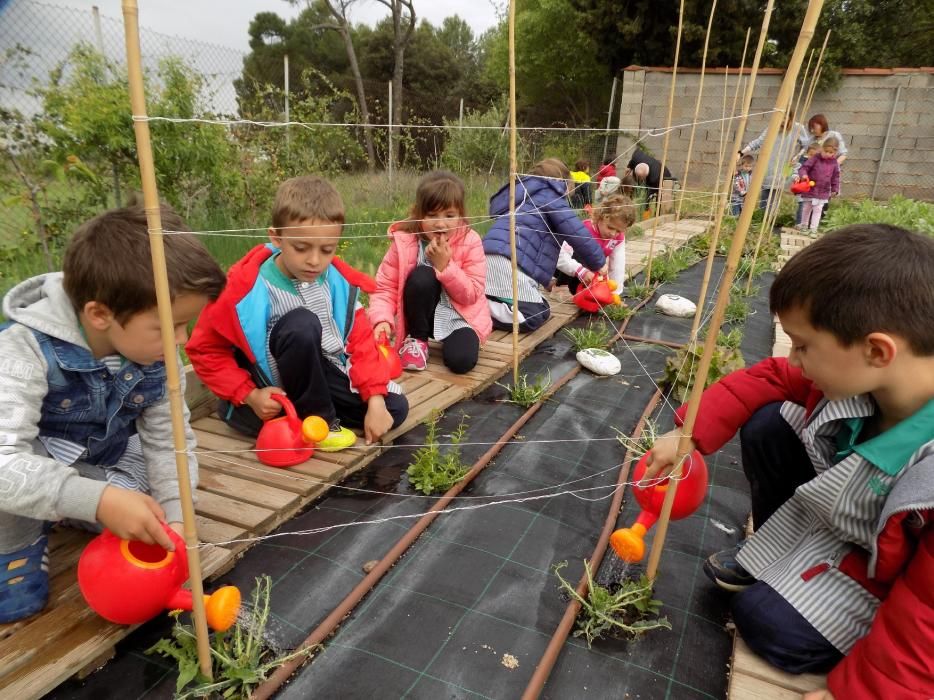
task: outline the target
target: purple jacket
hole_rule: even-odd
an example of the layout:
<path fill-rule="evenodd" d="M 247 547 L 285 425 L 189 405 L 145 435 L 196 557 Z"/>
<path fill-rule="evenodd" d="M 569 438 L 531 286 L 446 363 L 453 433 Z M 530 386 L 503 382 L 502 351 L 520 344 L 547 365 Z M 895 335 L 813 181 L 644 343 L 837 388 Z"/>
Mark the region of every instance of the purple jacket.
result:
<path fill-rule="evenodd" d="M 799 177 L 814 181 L 815 185 L 810 191 L 804 195 L 805 199 L 829 200 L 832 194 L 839 194 L 839 185 L 840 169 L 836 158 L 825 158 L 820 154 L 815 154 L 799 170 Z"/>

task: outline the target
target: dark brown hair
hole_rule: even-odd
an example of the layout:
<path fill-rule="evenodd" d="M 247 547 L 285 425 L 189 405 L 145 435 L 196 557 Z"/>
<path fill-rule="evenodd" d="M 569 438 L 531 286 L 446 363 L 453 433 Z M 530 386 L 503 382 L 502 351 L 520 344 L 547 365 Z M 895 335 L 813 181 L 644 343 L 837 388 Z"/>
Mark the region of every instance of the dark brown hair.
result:
<path fill-rule="evenodd" d="M 156 307 L 156 296 L 146 214 L 142 204 L 132 204 L 126 207 L 105 212 L 80 226 L 69 243 L 64 256 L 64 288 L 76 311 L 80 312 L 89 301 L 105 304 L 114 314 L 117 321 L 123 325 L 135 314 Z M 170 295 L 173 300 L 180 294 L 201 294 L 213 301 L 219 296 L 226 282 L 224 273 L 199 240 L 191 233 L 166 233 L 163 237 Z M 160 209 L 163 230 L 168 232 L 189 230 L 179 215 L 164 204 Z"/>
<path fill-rule="evenodd" d="M 413 233 L 418 233 L 422 230 L 421 225 L 423 219 L 432 214 L 450 208 L 456 208 L 461 216 L 466 216 L 465 199 L 465 188 L 461 179 L 448 170 L 435 170 L 422 177 L 416 189 L 415 201 L 410 211 L 409 219 L 399 224 L 396 228 Z"/>
<path fill-rule="evenodd" d="M 585 159 L 580 159 L 575 162 L 575 171 L 585 172 L 589 171 L 590 165 L 590 161 Z"/>
<path fill-rule="evenodd" d="M 625 175 L 620 180 L 620 187 L 619 192 L 627 197 L 632 198 L 634 194 L 637 183 L 630 171 L 627 171 Z"/>
<path fill-rule="evenodd" d="M 809 130 L 815 125 L 820 125 L 822 130 L 821 134 L 826 133 L 829 129 L 828 122 L 826 118 L 823 114 L 814 114 L 808 121 L 807 125 Z"/>
<path fill-rule="evenodd" d="M 530 175 L 541 176 L 556 179 L 562 179 L 566 180 L 570 178 L 570 171 L 565 163 L 559 159 L 555 158 L 547 158 L 535 164 L 529 172 Z"/>
<path fill-rule="evenodd" d="M 850 346 L 874 332 L 892 333 L 904 339 L 914 353 L 920 356 L 934 356 L 934 238 L 886 224 L 858 224 L 845 227 L 828 234 L 792 257 L 777 276 L 770 289 L 770 307 L 773 314 L 799 308 L 806 312 L 813 327 L 833 334 L 842 345 Z"/>
<path fill-rule="evenodd" d="M 282 181 L 277 190 L 272 215 L 272 225 L 276 230 L 308 221 L 316 221 L 320 223 L 341 224 L 345 223 L 345 211 L 341 196 L 332 185 L 322 178 L 315 176 L 301 176 Z"/>

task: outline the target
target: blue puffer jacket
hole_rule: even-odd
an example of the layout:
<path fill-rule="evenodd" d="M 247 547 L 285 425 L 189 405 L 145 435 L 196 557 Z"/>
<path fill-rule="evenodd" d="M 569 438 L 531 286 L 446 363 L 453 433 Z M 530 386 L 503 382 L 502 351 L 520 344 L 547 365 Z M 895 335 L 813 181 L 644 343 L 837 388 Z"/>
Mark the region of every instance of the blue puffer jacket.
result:
<path fill-rule="evenodd" d="M 571 208 L 566 197 L 566 182 L 533 176 L 520 177 L 516 185 L 516 227 L 517 265 L 524 273 L 543 285 L 547 285 L 554 275 L 561 243 L 566 242 L 574 249 L 574 257 L 590 270 L 597 271 L 605 264 L 605 255 L 600 247 Z M 509 188 L 508 183 L 490 199 L 490 215 L 497 217 L 483 241 L 484 253 L 510 257 L 509 232 Z"/>

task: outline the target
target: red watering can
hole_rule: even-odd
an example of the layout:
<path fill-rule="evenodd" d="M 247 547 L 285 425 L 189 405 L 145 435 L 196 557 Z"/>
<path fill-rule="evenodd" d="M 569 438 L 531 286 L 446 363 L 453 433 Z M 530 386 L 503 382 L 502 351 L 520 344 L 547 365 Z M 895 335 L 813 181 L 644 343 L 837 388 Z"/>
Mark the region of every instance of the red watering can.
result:
<path fill-rule="evenodd" d="M 811 188 L 815 186 L 816 182 L 812 180 L 800 180 L 791 185 L 790 190 L 793 194 L 803 194 L 809 192 Z"/>
<path fill-rule="evenodd" d="M 403 370 L 398 353 L 390 343 L 386 333 L 384 332 L 380 334 L 377 344 L 378 349 L 387 366 L 389 379 L 395 379 L 402 375 Z"/>
<path fill-rule="evenodd" d="M 181 587 L 189 578 L 188 562 L 185 543 L 175 531 L 163 523 L 164 529 L 175 544 L 175 551 L 170 552 L 158 545 L 121 539 L 108 530 L 93 539 L 84 550 L 78 562 L 77 578 L 81 592 L 90 607 L 102 617 L 117 624 L 140 624 L 154 617 L 166 609 L 192 610 L 192 592 Z M 217 631 L 223 631 L 231 627 L 236 620 L 241 601 L 240 591 L 235 586 L 224 586 L 211 595 L 204 595 L 208 626 Z"/>
<path fill-rule="evenodd" d="M 630 527 L 617 530 L 610 536 L 610 544 L 621 559 L 628 562 L 638 562 L 643 558 L 645 549 L 644 536 L 646 532 L 658 519 L 669 483 L 669 478 L 658 480 L 652 480 L 653 485 L 644 487 L 639 485 L 633 486 L 633 493 L 642 510 L 635 523 Z M 684 463 L 671 511 L 671 519 L 676 520 L 686 517 L 695 511 L 703 501 L 706 494 L 708 483 L 708 472 L 705 462 L 698 451 L 694 451 Z M 640 482 L 646 470 L 647 452 L 639 461 L 634 473 L 635 482 Z"/>
<path fill-rule="evenodd" d="M 266 465 L 281 468 L 293 466 L 309 459 L 314 451 L 314 445 L 328 437 L 329 425 L 319 416 L 310 416 L 303 421 L 299 418 L 291 401 L 283 394 L 274 394 L 270 396 L 284 407 L 286 415 L 266 421 L 256 440 L 257 458 Z"/>
<path fill-rule="evenodd" d="M 578 292 L 573 296 L 573 301 L 578 307 L 587 312 L 594 313 L 604 306 L 621 304 L 621 298 L 615 291 L 618 285 L 615 281 L 602 276 L 595 276 L 590 285 L 582 285 Z"/>

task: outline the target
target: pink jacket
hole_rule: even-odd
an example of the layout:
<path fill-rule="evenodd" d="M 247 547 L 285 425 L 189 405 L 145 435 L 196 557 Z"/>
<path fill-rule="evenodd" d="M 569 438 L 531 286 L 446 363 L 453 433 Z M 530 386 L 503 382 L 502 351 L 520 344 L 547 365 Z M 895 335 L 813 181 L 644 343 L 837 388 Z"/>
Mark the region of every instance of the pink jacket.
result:
<path fill-rule="evenodd" d="M 449 237 L 453 255 L 444 270 L 436 275 L 455 309 L 477 334 L 482 344 L 492 332 L 492 323 L 485 294 L 486 260 L 480 236 L 466 226 Z M 369 295 L 368 316 L 373 326 L 381 322 L 388 322 L 396 334 L 396 347 L 400 347 L 406 335 L 403 307 L 403 291 L 406 280 L 418 263 L 419 236 L 398 229 L 395 223 L 388 231 L 391 241 L 389 249 L 379 267 L 376 277 L 376 291 Z"/>

